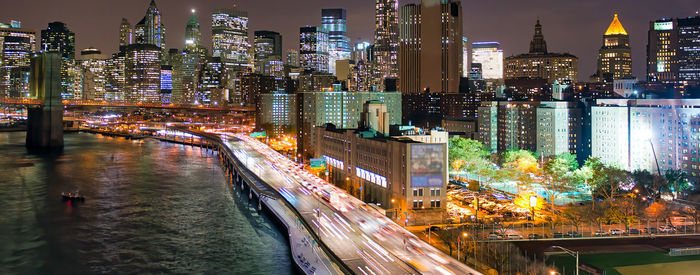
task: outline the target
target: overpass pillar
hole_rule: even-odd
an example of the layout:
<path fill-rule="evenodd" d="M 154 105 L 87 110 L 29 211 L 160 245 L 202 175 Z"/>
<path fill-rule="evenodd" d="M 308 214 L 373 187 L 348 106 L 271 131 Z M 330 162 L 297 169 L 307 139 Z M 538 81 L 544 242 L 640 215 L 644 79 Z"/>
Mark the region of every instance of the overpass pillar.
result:
<path fill-rule="evenodd" d="M 62 64 L 61 55 L 57 53 L 43 53 L 32 58 L 31 62 L 30 85 L 30 90 L 31 96 L 43 100 L 43 104 L 39 107 L 33 108 L 29 108 L 28 113 L 26 141 L 26 146 L 31 150 L 49 151 L 62 150 L 64 144 L 63 133 L 63 113 L 64 107 L 62 102 L 61 89 L 61 68 Z"/>

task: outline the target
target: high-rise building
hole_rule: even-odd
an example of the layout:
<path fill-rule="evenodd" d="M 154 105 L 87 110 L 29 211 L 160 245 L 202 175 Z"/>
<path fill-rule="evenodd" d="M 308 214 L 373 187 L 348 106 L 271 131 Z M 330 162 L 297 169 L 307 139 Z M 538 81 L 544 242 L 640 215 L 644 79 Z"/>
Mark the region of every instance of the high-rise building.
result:
<path fill-rule="evenodd" d="M 650 28 L 648 33 L 647 58 L 647 79 L 653 82 L 657 82 L 679 84 L 690 81 L 695 82 L 700 81 L 700 51 L 697 50 L 700 48 L 700 16 L 672 19 L 662 19 L 650 22 Z"/>
<path fill-rule="evenodd" d="M 519 79 L 544 79 L 548 84 L 552 84 L 556 80 L 562 83 L 570 84 L 577 82 L 578 72 L 578 58 L 568 53 L 551 53 L 547 51 L 547 45 L 542 32 L 542 27 L 538 18 L 535 28 L 535 33 L 530 44 L 530 52 L 505 58 L 504 77 L 508 86 L 510 81 L 519 81 Z"/>
<path fill-rule="evenodd" d="M 301 67 L 312 70 L 315 70 L 319 72 L 329 72 L 328 64 L 329 66 L 328 41 L 328 33 L 321 28 L 316 26 L 300 27 L 300 63 Z"/>
<path fill-rule="evenodd" d="M 61 22 L 50 22 L 48 28 L 41 31 L 41 52 L 57 52 L 61 54 L 62 58 L 69 59 L 75 59 L 75 34 L 67 28 L 66 24 Z"/>
<path fill-rule="evenodd" d="M 471 64 L 470 60 L 469 60 L 471 55 L 470 53 L 468 39 L 465 35 L 462 38 L 462 77 L 469 77 L 470 66 Z"/>
<path fill-rule="evenodd" d="M 371 62 L 373 59 L 371 55 L 373 55 L 373 49 L 372 45 L 368 42 L 364 41 L 366 42 L 363 42 L 355 43 L 353 47 L 351 59 L 356 62 L 354 63 L 358 63 L 361 61 L 367 62 Z"/>
<path fill-rule="evenodd" d="M 25 97 L 29 96 L 29 81 L 31 58 L 36 53 L 36 32 L 33 30 L 21 28 L 21 23 L 13 20 L 11 24 L 0 23 L 0 97 Z"/>
<path fill-rule="evenodd" d="M 197 84 L 198 84 L 197 91 L 197 96 L 195 96 L 195 104 L 212 105 L 220 105 L 222 98 L 217 98 L 217 90 L 221 90 L 225 88 L 226 76 L 226 69 L 221 57 L 213 57 L 202 64 L 202 68 L 198 71 Z"/>
<path fill-rule="evenodd" d="M 336 8 L 334 9 L 322 9 L 322 27 L 324 31 L 328 33 L 329 47 L 329 73 L 336 74 L 335 66 L 336 61 L 340 60 L 351 59 L 351 47 L 350 40 L 347 36 L 347 24 L 346 9 Z"/>
<path fill-rule="evenodd" d="M 103 101 L 108 99 L 106 96 L 106 63 L 107 57 L 101 54 L 100 50 L 93 48 L 89 48 L 81 51 L 81 56 L 79 60 L 80 67 L 83 76 L 82 83 L 83 98 L 88 100 Z"/>
<path fill-rule="evenodd" d="M 106 60 L 105 69 L 106 70 L 105 95 L 106 100 L 113 101 L 126 101 L 126 53 L 127 44 L 120 52 L 114 54 L 111 58 Z"/>
<path fill-rule="evenodd" d="M 646 170 L 654 173 L 658 171 L 663 174 L 667 169 L 683 170 L 689 178 L 690 182 L 698 182 L 700 178 L 700 166 L 697 153 L 700 148 L 696 142 L 700 137 L 698 126 L 694 121 L 700 114 L 700 99 L 640 99 L 636 100 L 622 99 L 599 99 L 591 109 L 592 156 L 598 158 L 606 164 L 618 165 L 622 168 L 630 171 L 639 170 Z"/>
<path fill-rule="evenodd" d="M 500 43 L 496 42 L 472 42 L 472 63 L 477 63 L 481 64 L 482 74 L 483 79 L 503 79 L 503 51 L 500 47 Z"/>
<path fill-rule="evenodd" d="M 198 85 L 197 80 L 198 70 L 208 58 L 208 51 L 201 43 L 201 35 L 200 24 L 195 10 L 192 10 L 192 14 L 185 28 L 185 42 L 184 49 L 181 54 L 169 53 L 169 63 L 173 68 L 173 92 L 171 100 L 178 103 L 194 103 Z"/>
<path fill-rule="evenodd" d="M 156 45 L 164 52 L 166 48 L 165 47 L 166 30 L 161 20 L 161 15 L 155 4 L 155 0 L 151 0 L 145 16 L 135 25 L 135 42 L 139 44 L 145 44 Z"/>
<path fill-rule="evenodd" d="M 410 94 L 422 91 L 420 82 L 421 78 L 421 6 L 414 4 L 408 4 L 401 7 L 399 14 L 399 76 L 399 91 L 403 94 Z"/>
<path fill-rule="evenodd" d="M 611 23 L 603 37 L 603 45 L 599 51 L 597 67 L 597 71 L 593 77 L 594 80 L 599 81 L 611 82 L 618 79 L 629 79 L 633 77 L 632 72 L 632 63 L 629 36 L 619 20 L 616 12 Z"/>
<path fill-rule="evenodd" d="M 297 111 L 296 94 L 276 91 L 268 91 L 260 94 L 258 103 L 256 105 L 256 125 L 259 130 L 269 130 L 268 135 L 273 137 L 288 133 L 295 136 L 297 134 L 292 131 L 297 124 Z"/>
<path fill-rule="evenodd" d="M 192 10 L 191 16 L 186 25 L 185 34 L 185 49 L 186 49 L 192 52 L 197 51 L 201 44 L 201 37 L 200 24 L 196 15 L 195 10 Z"/>
<path fill-rule="evenodd" d="M 579 156 L 582 152 L 582 133 L 583 121 L 581 109 L 577 108 L 576 104 L 572 102 L 558 101 L 551 101 L 547 102 L 541 102 L 536 111 L 537 126 L 537 134 L 536 141 L 538 154 L 542 157 L 548 157 L 568 152 L 577 156 L 581 159 L 586 159 Z"/>
<path fill-rule="evenodd" d="M 462 41 L 463 36 L 462 29 L 462 11 L 461 2 L 452 0 L 422 0 L 421 5 L 421 41 L 421 73 L 421 89 L 433 92 L 446 92 L 455 93 L 459 91 L 460 78 L 462 77 L 462 56 L 463 52 Z"/>
<path fill-rule="evenodd" d="M 220 57 L 227 68 L 231 68 L 243 71 L 253 66 L 250 62 L 251 57 L 250 52 L 251 47 L 248 38 L 248 12 L 236 8 L 229 8 L 225 9 L 217 9 L 212 12 L 212 39 L 213 57 Z"/>
<path fill-rule="evenodd" d="M 282 60 L 282 37 L 279 33 L 272 31 L 263 31 L 254 31 L 254 49 L 255 71 L 264 75 L 273 75 L 281 77 L 283 67 Z"/>
<path fill-rule="evenodd" d="M 299 51 L 293 49 L 289 49 L 287 52 L 287 59 L 286 64 L 293 67 L 300 67 Z"/>
<path fill-rule="evenodd" d="M 126 100 L 130 102 L 141 102 L 156 103 L 160 102 L 161 57 L 162 49 L 158 46 L 150 44 L 133 44 L 125 48 L 125 83 L 126 87 L 125 94 Z"/>
<path fill-rule="evenodd" d="M 375 57 L 374 61 L 375 65 L 375 71 L 377 82 L 383 85 L 384 79 L 389 78 L 398 78 L 398 58 L 397 54 L 398 50 L 398 8 L 399 0 L 376 0 L 375 11 L 374 53 Z M 385 90 L 382 85 L 381 90 Z"/>
<path fill-rule="evenodd" d="M 133 44 L 134 40 L 133 30 L 126 18 L 122 18 L 122 20 L 120 26 L 119 41 L 120 41 L 119 45 L 121 50 L 125 47 L 131 44 Z"/>

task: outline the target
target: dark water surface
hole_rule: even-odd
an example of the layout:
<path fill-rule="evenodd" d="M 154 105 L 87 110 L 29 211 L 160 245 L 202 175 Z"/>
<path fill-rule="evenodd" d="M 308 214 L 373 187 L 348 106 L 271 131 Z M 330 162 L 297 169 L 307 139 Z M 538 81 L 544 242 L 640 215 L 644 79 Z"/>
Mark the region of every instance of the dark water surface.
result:
<path fill-rule="evenodd" d="M 25 133 L 0 133 L 0 274 L 71 273 L 127 273 L 288 274 L 294 273 L 286 237 L 267 216 L 255 210 L 257 203 L 248 203 L 247 194 L 241 195 L 229 187 L 215 155 L 195 148 L 150 140 L 134 141 L 89 134 L 66 134 L 64 154 L 53 156 L 41 156 L 28 154 L 24 146 Z M 78 189 L 88 198 L 84 203 L 64 203 L 59 199 L 60 192 Z"/>

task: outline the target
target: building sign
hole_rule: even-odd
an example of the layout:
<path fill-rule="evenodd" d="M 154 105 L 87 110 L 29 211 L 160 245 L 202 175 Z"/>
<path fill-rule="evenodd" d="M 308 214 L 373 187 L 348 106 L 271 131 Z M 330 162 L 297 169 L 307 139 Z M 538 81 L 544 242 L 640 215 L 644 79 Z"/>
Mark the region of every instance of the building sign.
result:
<path fill-rule="evenodd" d="M 445 159 L 445 146 L 442 144 L 411 144 L 411 158 L 410 162 L 411 182 L 411 187 L 444 187 L 444 177 L 446 172 Z"/>
<path fill-rule="evenodd" d="M 673 22 L 671 21 L 667 22 L 655 22 L 654 25 L 654 30 L 661 31 L 668 30 L 672 30 L 673 28 Z"/>
<path fill-rule="evenodd" d="M 254 137 L 255 138 L 260 137 L 264 137 L 266 136 L 266 132 L 264 131 L 260 132 L 254 132 L 250 134 L 250 137 Z"/>
<path fill-rule="evenodd" d="M 310 162 L 310 167 L 313 168 L 324 168 L 326 167 L 326 163 L 325 159 L 311 159 Z"/>

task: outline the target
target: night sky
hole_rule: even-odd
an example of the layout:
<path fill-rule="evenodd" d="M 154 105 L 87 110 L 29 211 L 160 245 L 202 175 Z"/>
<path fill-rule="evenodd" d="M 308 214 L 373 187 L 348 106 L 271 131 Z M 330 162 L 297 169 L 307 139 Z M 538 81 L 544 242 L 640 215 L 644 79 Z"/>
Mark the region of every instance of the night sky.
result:
<path fill-rule="evenodd" d="M 597 54 L 602 42 L 602 35 L 612 19 L 614 9 L 620 13 L 620 20 L 631 37 L 634 74 L 643 79 L 645 72 L 645 51 L 649 21 L 663 17 L 683 17 L 695 15 L 700 6 L 697 0 L 586 0 L 492 0 L 488 1 L 462 1 L 464 16 L 464 32 L 470 41 L 500 41 L 506 57 L 528 51 L 535 21 L 539 15 L 543 25 L 543 31 L 550 52 L 570 52 L 580 58 L 579 79 L 586 80 L 595 71 Z M 298 48 L 298 27 L 305 25 L 320 25 L 321 8 L 347 8 L 349 36 L 353 42 L 373 40 L 374 20 L 374 0 L 244 0 L 240 1 L 222 0 L 190 1 L 180 0 L 156 0 L 156 4 L 161 11 L 167 31 L 167 47 L 172 48 L 183 48 L 185 25 L 192 9 L 196 9 L 199 15 L 204 43 L 209 47 L 211 31 L 210 15 L 211 9 L 236 5 L 249 12 L 249 34 L 256 30 L 271 30 L 282 33 L 285 50 Z M 8 22 L 13 19 L 22 21 L 23 27 L 37 30 L 37 34 L 51 21 L 63 21 L 76 33 L 76 51 L 91 46 L 96 47 L 106 54 L 112 54 L 117 50 L 119 25 L 122 17 L 127 18 L 133 27 L 144 15 L 150 0 L 33 0 L 16 1 L 5 0 L 0 11 L 0 22 Z M 420 2 L 404 0 L 399 4 Z"/>

